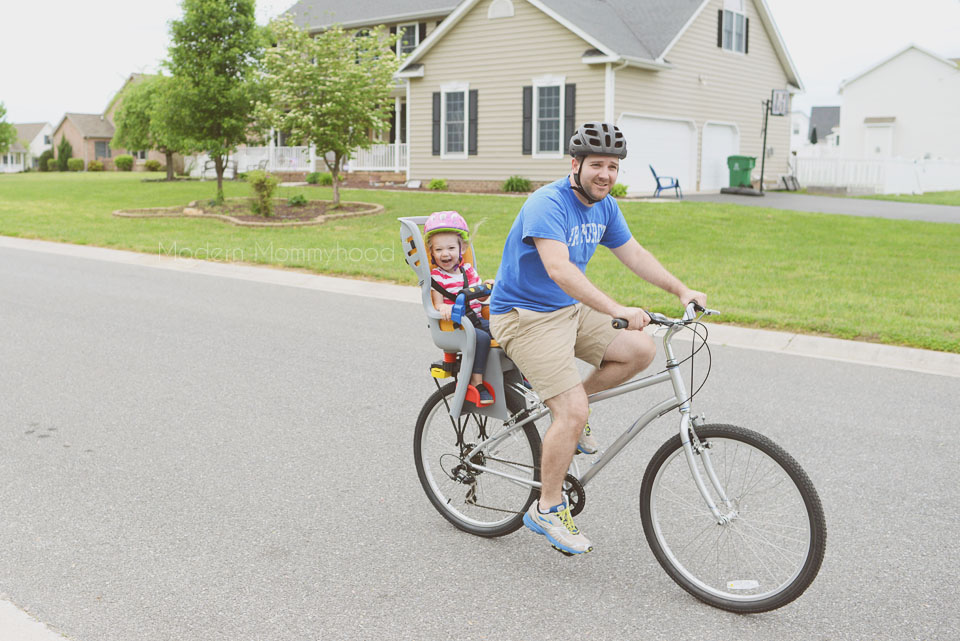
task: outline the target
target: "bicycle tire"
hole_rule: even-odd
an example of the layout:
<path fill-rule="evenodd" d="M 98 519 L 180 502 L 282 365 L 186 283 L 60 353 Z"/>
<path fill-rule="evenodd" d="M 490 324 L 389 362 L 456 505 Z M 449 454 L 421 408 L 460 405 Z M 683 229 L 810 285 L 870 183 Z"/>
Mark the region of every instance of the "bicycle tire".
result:
<path fill-rule="evenodd" d="M 665 442 L 652 458 L 644 475 L 640 498 L 641 519 L 649 547 L 668 575 L 687 592 L 714 607 L 738 613 L 758 613 L 780 608 L 798 598 L 816 578 L 826 550 L 826 526 L 822 506 L 814 486 L 799 464 L 769 438 L 738 426 L 714 424 L 695 428 L 698 439 L 707 447 L 713 467 L 733 506 L 732 511 L 725 508 L 703 470 L 702 457 L 695 454 L 696 463 L 720 511 L 733 517 L 721 526 L 707 507 L 692 478 L 679 435 Z"/>
<path fill-rule="evenodd" d="M 540 492 L 537 488 L 528 487 L 490 473 L 474 470 L 463 460 L 454 423 L 449 415 L 448 404 L 455 393 L 455 381 L 439 389 L 430 396 L 419 414 L 414 435 L 414 455 L 418 477 L 428 498 L 441 515 L 459 529 L 482 537 L 497 537 L 512 533 L 522 526 L 523 514 Z M 530 422 L 518 429 L 492 452 L 483 455 L 478 464 L 539 482 L 541 440 L 534 423 Z M 466 403 L 459 422 L 464 429 L 464 443 L 472 447 L 491 435 L 503 424 L 499 420 L 471 412 L 472 404 Z M 525 408 L 521 395 L 507 391 L 507 408 L 513 413 Z M 460 481 L 457 473 L 470 478 L 473 482 Z"/>

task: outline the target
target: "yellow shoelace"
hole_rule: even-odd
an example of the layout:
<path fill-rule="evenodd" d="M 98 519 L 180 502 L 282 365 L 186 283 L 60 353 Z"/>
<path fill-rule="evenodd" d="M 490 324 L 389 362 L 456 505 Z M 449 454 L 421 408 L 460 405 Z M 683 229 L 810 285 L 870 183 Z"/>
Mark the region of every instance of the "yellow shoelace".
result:
<path fill-rule="evenodd" d="M 579 534 L 579 529 L 575 526 L 569 507 L 566 507 L 557 514 L 563 524 L 571 534 L 575 535 Z"/>

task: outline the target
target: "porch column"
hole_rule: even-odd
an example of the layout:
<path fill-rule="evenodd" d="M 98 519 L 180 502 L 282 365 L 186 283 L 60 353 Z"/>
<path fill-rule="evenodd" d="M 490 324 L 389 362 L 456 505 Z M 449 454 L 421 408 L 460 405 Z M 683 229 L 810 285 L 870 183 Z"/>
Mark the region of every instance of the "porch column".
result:
<path fill-rule="evenodd" d="M 410 179 L 411 153 L 412 148 L 409 142 L 409 138 L 411 134 L 410 125 L 411 102 L 410 101 L 410 78 L 405 79 L 406 107 L 407 105 L 406 115 L 407 151 L 405 172 L 406 170 L 406 180 L 408 183 Z"/>
<path fill-rule="evenodd" d="M 400 163 L 401 127 L 401 100 L 399 96 L 395 98 L 395 118 L 394 131 L 395 129 L 394 171 L 399 172 L 401 168 Z"/>

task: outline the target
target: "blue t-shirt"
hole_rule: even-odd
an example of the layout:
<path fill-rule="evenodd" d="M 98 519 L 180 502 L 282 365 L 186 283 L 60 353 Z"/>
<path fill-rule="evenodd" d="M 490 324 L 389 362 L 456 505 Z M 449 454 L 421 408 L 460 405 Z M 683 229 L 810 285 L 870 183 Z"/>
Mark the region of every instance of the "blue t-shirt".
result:
<path fill-rule="evenodd" d="M 609 196 L 589 207 L 581 203 L 570 186 L 568 176 L 537 190 L 526 200 L 508 234 L 489 309 L 492 314 L 503 314 L 516 307 L 541 312 L 553 311 L 579 302 L 561 289 L 548 275 L 534 244 L 534 238 L 557 240 L 567 244 L 571 260 L 583 273 L 598 244 L 611 248 L 620 247 L 630 240 L 632 235 L 615 199 Z"/>

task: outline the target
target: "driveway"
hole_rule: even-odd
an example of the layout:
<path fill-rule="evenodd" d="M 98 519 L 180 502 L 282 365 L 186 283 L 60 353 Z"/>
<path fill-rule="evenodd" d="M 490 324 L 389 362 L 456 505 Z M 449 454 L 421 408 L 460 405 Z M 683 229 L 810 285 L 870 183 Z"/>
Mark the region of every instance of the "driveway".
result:
<path fill-rule="evenodd" d="M 715 193 L 694 194 L 685 196 L 684 200 L 722 203 L 800 211 L 884 218 L 960 224 L 960 207 L 954 206 L 897 202 L 854 198 L 835 197 L 811 195 L 788 192 L 767 192 L 761 197 Z"/>

